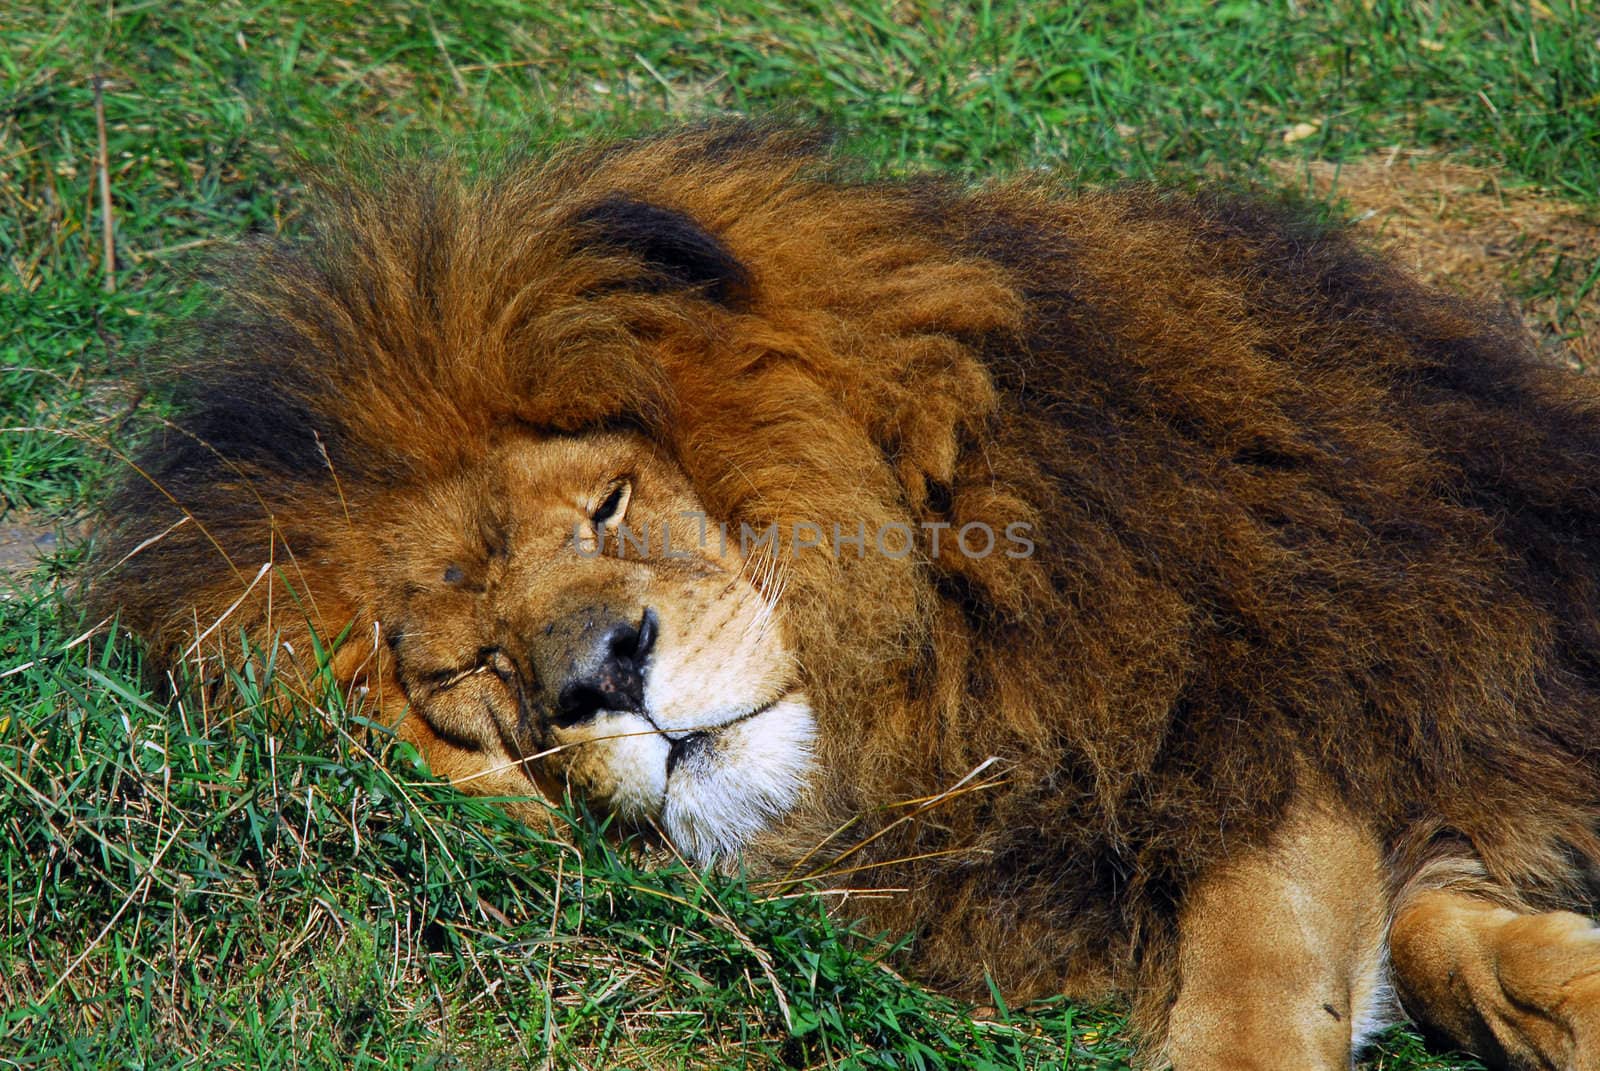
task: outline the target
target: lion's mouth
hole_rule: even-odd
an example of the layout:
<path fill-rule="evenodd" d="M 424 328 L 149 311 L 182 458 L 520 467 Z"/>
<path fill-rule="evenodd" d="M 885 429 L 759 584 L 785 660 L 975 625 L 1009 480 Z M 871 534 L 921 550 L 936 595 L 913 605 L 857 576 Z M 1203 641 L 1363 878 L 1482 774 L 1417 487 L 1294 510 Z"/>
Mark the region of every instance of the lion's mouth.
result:
<path fill-rule="evenodd" d="M 571 729 L 555 728 L 555 748 L 547 752 L 565 775 L 567 783 L 624 820 L 644 824 L 655 823 L 682 852 L 704 866 L 736 855 L 746 844 L 784 818 L 800 800 L 814 777 L 816 727 L 808 696 L 798 684 L 791 684 L 752 706 L 714 709 L 702 715 L 680 714 L 677 722 L 641 711 L 614 711 Z"/>
<path fill-rule="evenodd" d="M 695 731 L 676 738 L 668 737 L 670 745 L 666 761 L 666 773 L 669 784 L 673 773 L 681 762 L 703 748 L 711 739 L 706 731 Z"/>
<path fill-rule="evenodd" d="M 669 838 L 698 862 L 707 864 L 736 855 L 748 842 L 788 814 L 799 801 L 813 777 L 816 728 L 809 702 L 800 689 L 792 688 L 714 729 L 689 733 L 672 740 L 666 759 L 658 816 Z"/>
<path fill-rule="evenodd" d="M 693 729 L 677 735 L 657 727 L 657 732 L 669 742 L 669 749 L 666 760 L 666 774 L 669 785 L 674 772 L 682 762 L 706 750 L 713 742 L 716 734 L 745 722 L 758 718 L 789 698 L 795 690 L 792 686 L 786 688 L 773 698 L 750 710 L 705 729 Z M 652 726 L 656 725 L 654 719 L 645 714 Z"/>

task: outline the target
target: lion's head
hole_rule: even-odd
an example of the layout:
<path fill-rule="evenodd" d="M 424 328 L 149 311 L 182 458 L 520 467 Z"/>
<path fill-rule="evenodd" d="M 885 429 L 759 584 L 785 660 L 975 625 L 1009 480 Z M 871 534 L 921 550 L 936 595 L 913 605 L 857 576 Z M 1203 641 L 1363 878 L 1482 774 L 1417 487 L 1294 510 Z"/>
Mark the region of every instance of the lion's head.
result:
<path fill-rule="evenodd" d="M 793 805 L 811 773 L 815 727 L 796 662 L 777 616 L 776 559 L 768 554 L 746 562 L 738 542 L 712 521 L 681 470 L 650 441 L 632 432 L 550 436 L 509 435 L 476 464 L 409 495 L 406 509 L 379 534 L 376 609 L 413 717 L 455 748 L 528 760 L 528 770 L 556 798 L 567 788 L 626 819 L 658 822 L 673 841 L 703 863 L 730 853 Z"/>
<path fill-rule="evenodd" d="M 891 794 L 909 799 L 958 779 L 989 752 L 977 741 L 955 769 L 926 771 L 905 738 L 938 730 L 905 700 L 958 696 L 965 673 L 963 612 L 929 585 L 929 562 L 939 562 L 951 590 L 984 590 L 1014 605 L 1043 583 L 1038 567 L 997 549 L 966 557 L 955 547 L 962 522 L 983 519 L 993 542 L 1033 510 L 1014 490 L 960 472 L 961 443 L 979 433 L 997 401 L 990 378 L 960 338 L 1014 326 L 1020 304 L 994 264 L 931 263 L 939 244 L 906 226 L 924 207 L 891 187 L 880 194 L 805 176 L 821 164 L 809 133 L 739 124 L 539 159 L 514 159 L 476 176 L 449 160 L 350 170 L 322 189 L 299 236 L 244 245 L 217 272 L 222 301 L 163 368 L 176 416 L 143 454 L 106 512 L 98 598 L 170 665 L 247 635 L 252 643 L 360 692 L 441 777 L 497 798 L 573 795 L 638 827 L 654 824 L 696 861 L 728 860 L 772 831 L 791 829 L 795 859 L 861 794 L 840 764 L 873 763 Z M 793 197 L 802 198 L 810 232 L 789 227 Z M 927 548 L 925 522 L 950 531 Z M 932 649 L 942 621 L 948 657 Z"/>

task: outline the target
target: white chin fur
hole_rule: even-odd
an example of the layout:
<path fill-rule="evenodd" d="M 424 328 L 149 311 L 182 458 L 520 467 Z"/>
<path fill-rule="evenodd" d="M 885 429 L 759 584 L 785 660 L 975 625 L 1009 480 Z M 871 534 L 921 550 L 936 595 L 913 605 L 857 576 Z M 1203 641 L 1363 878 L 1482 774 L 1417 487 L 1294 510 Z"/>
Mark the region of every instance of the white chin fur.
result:
<path fill-rule="evenodd" d="M 670 747 L 669 742 L 658 734 L 647 720 L 632 714 L 616 713 L 598 720 L 593 731 L 602 736 L 612 733 L 605 756 L 614 785 L 606 802 L 611 809 L 624 817 L 637 819 L 655 815 L 660 810 L 666 790 L 665 766 Z"/>
<path fill-rule="evenodd" d="M 815 725 L 807 699 L 794 692 L 765 712 L 715 731 L 700 747 L 677 764 L 668 778 L 661 820 L 670 839 L 702 866 L 732 854 L 792 808 L 807 784 L 814 759 Z"/>

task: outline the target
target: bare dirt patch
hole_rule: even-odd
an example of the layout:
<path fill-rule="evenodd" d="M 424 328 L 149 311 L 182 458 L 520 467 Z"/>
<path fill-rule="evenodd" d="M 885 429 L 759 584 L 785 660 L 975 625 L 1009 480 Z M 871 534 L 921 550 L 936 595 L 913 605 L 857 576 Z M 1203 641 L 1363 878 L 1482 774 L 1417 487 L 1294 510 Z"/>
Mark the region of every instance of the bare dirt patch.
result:
<path fill-rule="evenodd" d="M 1343 199 L 1360 232 L 1374 239 L 1403 265 L 1437 285 L 1476 297 L 1516 303 L 1545 349 L 1592 372 L 1600 368 L 1600 213 L 1542 190 L 1504 186 L 1494 171 L 1415 152 L 1396 152 L 1349 163 L 1284 163 L 1274 168 L 1282 180 L 1307 183 L 1317 197 Z"/>
<path fill-rule="evenodd" d="M 58 551 L 56 528 L 48 519 L 32 514 L 12 514 L 0 523 L 0 579 L 17 576 L 30 571 L 44 558 Z M 0 599 L 6 596 L 7 586 L 0 582 Z"/>

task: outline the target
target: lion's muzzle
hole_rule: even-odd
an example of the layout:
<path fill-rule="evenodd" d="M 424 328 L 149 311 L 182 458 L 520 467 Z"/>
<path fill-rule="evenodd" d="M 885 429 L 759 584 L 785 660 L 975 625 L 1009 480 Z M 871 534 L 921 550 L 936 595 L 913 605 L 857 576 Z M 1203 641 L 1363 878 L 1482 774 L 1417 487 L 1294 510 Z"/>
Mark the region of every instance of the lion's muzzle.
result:
<path fill-rule="evenodd" d="M 555 697 L 551 718 L 558 726 L 571 727 L 590 720 L 603 711 L 640 712 L 645 706 L 645 677 L 659 631 L 659 618 L 654 610 L 646 607 L 632 624 L 603 609 L 589 608 L 551 627 L 542 642 L 534 645 L 534 661 L 543 691 Z"/>
<path fill-rule="evenodd" d="M 646 606 L 586 597 L 568 599 L 543 622 L 525 626 L 521 649 L 532 679 L 526 682 L 547 755 L 545 767 L 590 801 L 632 821 L 657 822 L 685 853 L 704 863 L 727 857 L 789 810 L 810 780 L 814 730 L 809 702 L 785 675 L 745 674 L 722 658 L 712 660 L 693 623 Z M 742 637 L 748 632 L 742 621 L 713 612 L 699 615 Z"/>

